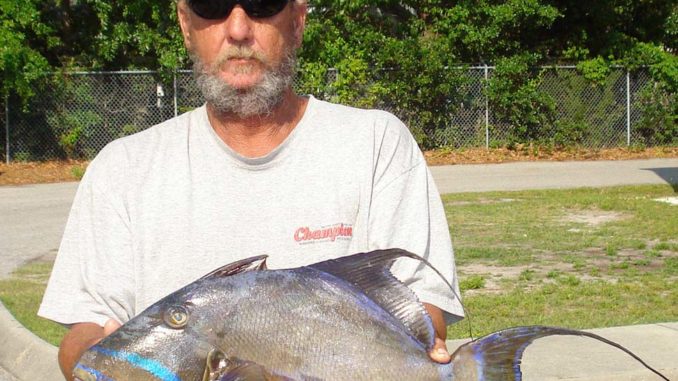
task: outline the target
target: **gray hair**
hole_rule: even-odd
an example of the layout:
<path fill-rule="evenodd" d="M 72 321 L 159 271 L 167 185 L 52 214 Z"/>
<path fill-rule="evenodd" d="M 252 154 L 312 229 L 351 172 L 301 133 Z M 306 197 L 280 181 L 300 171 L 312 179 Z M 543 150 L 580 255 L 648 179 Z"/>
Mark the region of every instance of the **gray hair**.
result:
<path fill-rule="evenodd" d="M 296 74 L 296 50 L 292 48 L 288 50 L 282 61 L 275 67 L 269 67 L 259 83 L 246 90 L 235 89 L 218 76 L 219 63 L 210 66 L 203 63 L 197 55 L 191 54 L 193 62 L 193 73 L 197 84 L 207 103 L 211 105 L 217 111 L 224 114 L 234 114 L 240 117 L 260 116 L 269 115 L 282 100 L 286 90 L 291 88 Z"/>

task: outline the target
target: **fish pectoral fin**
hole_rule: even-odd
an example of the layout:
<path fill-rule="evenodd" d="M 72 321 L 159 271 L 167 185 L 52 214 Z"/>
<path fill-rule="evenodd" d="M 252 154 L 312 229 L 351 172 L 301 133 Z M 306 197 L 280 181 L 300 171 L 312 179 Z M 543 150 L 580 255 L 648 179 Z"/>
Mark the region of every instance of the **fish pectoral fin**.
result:
<path fill-rule="evenodd" d="M 572 335 L 589 337 L 613 346 L 625 352 L 638 361 L 645 367 L 667 381 L 666 377 L 651 367 L 630 351 L 622 346 L 598 335 L 583 331 L 557 327 L 535 326 L 507 328 L 463 345 L 452 354 L 453 361 L 466 353 L 471 352 L 471 356 L 463 356 L 474 359 L 479 367 L 479 379 L 490 381 L 522 380 L 522 373 L 520 367 L 522 356 L 527 346 L 537 339 L 553 335 Z"/>
<path fill-rule="evenodd" d="M 266 263 L 267 255 L 256 256 L 234 262 L 224 266 L 220 267 L 205 275 L 200 279 L 205 279 L 215 277 L 221 277 L 230 276 L 249 271 L 259 271 L 267 269 Z"/>
<path fill-rule="evenodd" d="M 431 318 L 412 290 L 390 273 L 390 268 L 398 258 L 410 258 L 427 263 L 424 259 L 417 255 L 401 249 L 386 249 L 356 254 L 313 264 L 308 267 L 328 273 L 342 279 L 358 288 L 367 296 L 401 322 L 413 337 L 428 349 L 433 347 L 435 335 Z"/>
<path fill-rule="evenodd" d="M 243 361 L 228 370 L 228 372 L 222 375 L 217 381 L 296 381 L 292 379 L 271 373 L 261 365 L 253 362 Z"/>
<path fill-rule="evenodd" d="M 227 359 L 225 354 L 221 350 L 213 349 L 208 354 L 206 359 L 206 363 L 202 381 L 216 381 L 220 379 L 228 370 L 230 366 L 232 366 L 231 362 Z"/>
<path fill-rule="evenodd" d="M 243 360 L 236 358 L 229 358 L 220 350 L 215 348 L 207 354 L 205 370 L 203 376 L 203 381 L 295 381 L 293 379 L 277 375 L 269 371 L 261 365 L 254 362 Z"/>

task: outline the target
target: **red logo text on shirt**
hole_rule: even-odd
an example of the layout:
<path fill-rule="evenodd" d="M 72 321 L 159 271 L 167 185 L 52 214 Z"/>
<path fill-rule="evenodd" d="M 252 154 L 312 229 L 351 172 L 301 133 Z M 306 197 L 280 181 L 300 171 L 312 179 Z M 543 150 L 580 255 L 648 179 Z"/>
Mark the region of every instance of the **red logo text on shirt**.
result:
<path fill-rule="evenodd" d="M 300 227 L 295 231 L 294 236 L 295 241 L 301 243 L 313 243 L 327 241 L 333 242 L 338 239 L 349 239 L 353 236 L 352 225 L 345 225 L 344 223 L 320 228 L 315 230 L 308 227 Z"/>

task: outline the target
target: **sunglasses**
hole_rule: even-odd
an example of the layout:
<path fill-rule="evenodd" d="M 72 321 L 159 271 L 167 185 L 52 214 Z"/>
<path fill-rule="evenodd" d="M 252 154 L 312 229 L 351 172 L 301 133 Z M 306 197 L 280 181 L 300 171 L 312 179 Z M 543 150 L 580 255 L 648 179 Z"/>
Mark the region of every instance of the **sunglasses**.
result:
<path fill-rule="evenodd" d="M 290 0 L 188 0 L 188 4 L 194 13 L 202 18 L 214 20 L 226 18 L 231 12 L 236 5 L 241 5 L 248 16 L 254 18 L 266 18 L 271 17 L 281 12 L 287 5 Z"/>

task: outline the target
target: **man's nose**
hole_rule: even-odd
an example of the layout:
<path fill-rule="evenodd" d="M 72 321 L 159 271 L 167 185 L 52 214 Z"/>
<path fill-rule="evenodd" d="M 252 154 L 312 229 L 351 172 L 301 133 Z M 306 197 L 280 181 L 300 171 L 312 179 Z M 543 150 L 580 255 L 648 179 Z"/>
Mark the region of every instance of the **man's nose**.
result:
<path fill-rule="evenodd" d="M 225 21 L 225 27 L 229 39 L 233 41 L 246 41 L 252 38 L 253 21 L 246 13 L 242 6 L 236 4 Z"/>

